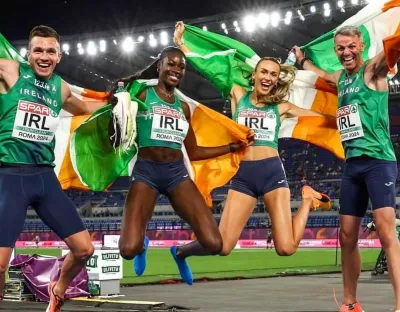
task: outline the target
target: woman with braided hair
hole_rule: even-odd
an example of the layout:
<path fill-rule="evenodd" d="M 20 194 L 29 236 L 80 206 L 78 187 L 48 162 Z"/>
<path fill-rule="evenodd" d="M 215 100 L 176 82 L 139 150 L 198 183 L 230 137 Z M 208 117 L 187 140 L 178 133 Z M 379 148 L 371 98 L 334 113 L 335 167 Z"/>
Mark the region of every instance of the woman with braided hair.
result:
<path fill-rule="evenodd" d="M 209 147 L 198 146 L 194 132 L 191 125 L 191 116 L 188 104 L 179 100 L 174 91 L 185 74 L 186 60 L 184 53 L 175 47 L 168 47 L 163 50 L 158 58 L 144 70 L 121 81 L 127 85 L 139 79 L 150 79 L 158 78 L 158 83 L 153 87 L 147 87 L 137 95 L 138 99 L 145 103 L 147 110 L 138 112 L 136 117 L 138 150 L 137 159 L 132 175 L 132 183 L 127 196 L 121 224 L 121 235 L 119 243 L 120 252 L 123 258 L 132 259 L 136 256 L 134 265 L 137 275 L 142 275 L 146 266 L 146 252 L 148 245 L 148 239 L 145 235 L 147 224 L 151 218 L 159 193 L 165 194 L 178 215 L 190 225 L 199 241 L 210 254 L 218 254 L 222 248 L 222 240 L 215 220 L 210 209 L 196 186 L 189 176 L 183 160 L 182 145 L 186 148 L 190 161 L 214 158 L 226 154 L 239 151 L 246 148 L 247 144 L 243 142 L 235 142 L 225 146 Z M 111 98 L 117 89 L 117 83 L 111 91 Z"/>

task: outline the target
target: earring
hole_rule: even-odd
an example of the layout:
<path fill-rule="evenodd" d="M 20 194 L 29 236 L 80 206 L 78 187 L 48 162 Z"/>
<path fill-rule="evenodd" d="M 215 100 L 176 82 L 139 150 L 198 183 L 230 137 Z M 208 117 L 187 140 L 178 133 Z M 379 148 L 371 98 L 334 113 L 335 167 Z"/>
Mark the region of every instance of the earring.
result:
<path fill-rule="evenodd" d="M 251 85 L 254 85 L 255 83 L 255 81 L 253 77 L 251 80 Z"/>

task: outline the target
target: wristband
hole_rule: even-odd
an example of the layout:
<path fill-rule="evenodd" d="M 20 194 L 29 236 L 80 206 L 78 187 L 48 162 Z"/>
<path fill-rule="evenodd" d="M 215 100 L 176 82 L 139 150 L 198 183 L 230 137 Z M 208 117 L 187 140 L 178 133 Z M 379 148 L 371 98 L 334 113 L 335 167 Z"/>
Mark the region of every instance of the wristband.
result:
<path fill-rule="evenodd" d="M 300 66 L 303 68 L 305 61 L 308 61 L 306 60 L 310 61 L 312 60 L 308 57 L 304 57 L 300 62 Z"/>
<path fill-rule="evenodd" d="M 236 147 L 235 143 L 229 143 L 229 149 L 231 153 L 235 152 L 236 151 Z"/>

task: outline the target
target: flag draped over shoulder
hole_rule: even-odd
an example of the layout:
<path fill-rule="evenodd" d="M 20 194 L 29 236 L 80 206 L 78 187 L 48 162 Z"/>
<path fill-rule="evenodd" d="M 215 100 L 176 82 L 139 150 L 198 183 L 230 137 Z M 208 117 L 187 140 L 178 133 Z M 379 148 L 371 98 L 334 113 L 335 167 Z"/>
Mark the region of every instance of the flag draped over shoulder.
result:
<path fill-rule="evenodd" d="M 132 146 L 127 152 L 114 151 L 108 139 L 108 121 L 110 117 L 111 107 L 108 105 L 99 110 L 75 130 L 71 142 L 71 156 L 73 165 L 81 180 L 93 190 L 103 190 L 120 175 L 130 174 L 135 162 L 136 147 Z M 251 133 L 249 129 L 234 122 L 228 118 L 186 96 L 176 88 L 175 93 L 178 98 L 189 105 L 191 114 L 191 123 L 199 146 L 209 147 L 225 145 L 238 140 L 246 141 L 246 136 Z M 210 194 L 213 189 L 225 185 L 237 171 L 244 152 L 228 154 L 216 158 L 191 162 L 183 145 L 184 161 L 191 177 L 208 203 L 212 203 Z M 127 86 L 133 100 L 139 100 L 135 97 L 145 88 L 156 85 L 158 81 L 154 80 L 139 80 Z"/>
<path fill-rule="evenodd" d="M 219 34 L 208 32 L 193 26 L 185 25 L 184 39 L 185 45 L 191 50 L 186 55 L 190 63 L 222 92 L 223 96 L 227 97 L 234 84 L 242 86 L 247 90 L 251 90 L 250 81 L 251 74 L 260 58 L 253 50 L 243 43 Z M 282 123 L 279 134 L 279 138 L 295 138 L 305 140 L 328 150 L 343 159 L 344 155 L 334 119 L 322 117 L 300 117 L 285 119 Z M 332 88 L 312 72 L 299 71 L 290 91 L 290 101 L 299 107 L 312 109 L 324 114 L 335 116 L 337 104 L 336 90 Z"/>
<path fill-rule="evenodd" d="M 126 151 L 122 152 L 118 148 L 114 149 L 109 140 L 108 127 L 111 116 L 111 105 L 107 104 L 98 110 L 93 115 L 73 116 L 62 109 L 60 113 L 60 123 L 55 135 L 56 142 L 55 151 L 55 171 L 63 189 L 76 188 L 103 191 L 120 176 L 130 176 L 136 159 L 137 148 L 134 144 Z M 191 114 L 191 124 L 194 130 L 198 145 L 208 147 L 226 145 L 234 141 L 241 140 L 245 142 L 250 129 L 237 124 L 228 118 L 186 96 L 178 90 L 174 90 L 177 96 L 189 105 Z M 208 204 L 211 204 L 211 191 L 217 187 L 225 185 L 237 171 L 244 153 L 227 154 L 213 159 L 191 162 L 183 146 L 184 161 L 191 177 L 194 181 Z M 102 101 L 107 102 L 108 92 L 98 92 L 76 86 L 70 85 L 73 95 L 85 101 Z M 9 42 L 0 34 L 0 58 L 12 59 L 21 62 L 26 62 Z M 135 82 L 127 86 L 133 100 L 140 105 L 146 105 L 135 97 L 144 88 L 157 84 L 157 80 Z"/>
<path fill-rule="evenodd" d="M 315 65 L 328 72 L 334 72 L 343 68 L 334 52 L 334 35 L 337 29 L 344 26 L 356 26 L 361 30 L 365 45 L 365 49 L 362 56 L 364 60 L 370 59 L 385 49 L 386 59 L 389 67 L 393 68 L 400 56 L 400 0 L 374 0 L 355 15 L 348 19 L 336 28 L 302 47 L 307 56 L 311 58 Z"/>
<path fill-rule="evenodd" d="M 228 97 L 233 84 L 237 84 L 250 91 L 249 79 L 251 73 L 260 57 L 247 45 L 228 37 L 203 30 L 193 26 L 185 25 L 184 39 L 185 45 L 192 51 L 186 54 L 190 63 L 222 92 L 223 96 Z M 400 55 L 400 28 L 399 24 L 400 16 L 400 0 L 385 1 L 374 0 L 355 15 L 344 22 L 341 26 L 348 25 L 358 26 L 362 30 L 366 44 L 364 58 L 372 58 L 385 48 L 388 65 L 393 67 Z M 304 140 L 326 149 L 340 158 L 344 158 L 344 152 L 340 140 L 335 121 L 331 118 L 319 117 L 301 117 L 285 119 L 282 124 L 279 135 L 280 138 L 294 138 Z M 300 107 L 314 110 L 326 115 L 336 117 L 337 101 L 337 90 L 330 86 L 313 72 L 300 70 L 297 74 L 291 89 L 289 99 L 292 103 Z M 332 31 L 316 39 L 302 48 L 318 67 L 329 72 L 339 70 L 341 66 L 334 52 L 333 38 L 336 28 Z"/>

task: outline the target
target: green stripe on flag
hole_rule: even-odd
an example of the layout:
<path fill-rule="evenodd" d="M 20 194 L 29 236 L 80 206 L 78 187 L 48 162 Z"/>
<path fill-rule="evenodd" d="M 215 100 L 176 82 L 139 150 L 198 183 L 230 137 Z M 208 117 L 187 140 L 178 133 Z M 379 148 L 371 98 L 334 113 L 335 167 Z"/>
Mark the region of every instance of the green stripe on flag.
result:
<path fill-rule="evenodd" d="M 188 60 L 193 66 L 197 70 L 207 79 L 212 82 L 217 89 L 222 93 L 224 97 L 228 97 L 234 83 L 250 90 L 249 78 L 250 79 L 254 64 L 254 60 L 258 59 L 256 53 L 248 46 L 238 41 L 228 37 L 211 32 L 205 31 L 195 26 L 185 25 L 184 40 L 185 44 L 193 53 L 188 53 Z"/>
<path fill-rule="evenodd" d="M 110 103 L 97 110 L 94 114 L 75 130 L 71 145 L 71 157 L 73 154 L 73 160 L 74 168 L 80 177 L 81 181 L 94 191 L 101 191 L 105 189 L 120 176 L 126 176 L 130 174 L 129 169 L 129 164 L 137 152 L 136 146 L 132 145 L 128 151 L 123 151 L 119 148 L 114 149 L 110 142 L 108 130 L 112 107 Z M 138 102 L 138 111 L 147 111 L 147 105 L 135 97 L 146 87 L 146 83 L 135 81 L 132 83 L 128 84 L 126 89 L 130 94 L 132 100 Z"/>
<path fill-rule="evenodd" d="M 20 62 L 27 63 L 27 62 L 17 51 L 8 41 L 0 32 L 0 58 L 8 59 L 13 60 Z"/>
<path fill-rule="evenodd" d="M 127 174 L 127 168 L 130 161 L 136 153 L 136 147 L 132 146 L 127 152 L 120 152 L 118 148 L 114 149 L 109 140 L 108 127 L 111 116 L 111 103 L 98 110 L 74 132 L 74 136 L 71 142 L 71 147 L 73 158 L 74 167 L 83 182 L 91 189 L 95 191 L 102 191 L 108 187 L 114 180 L 120 176 Z"/>

